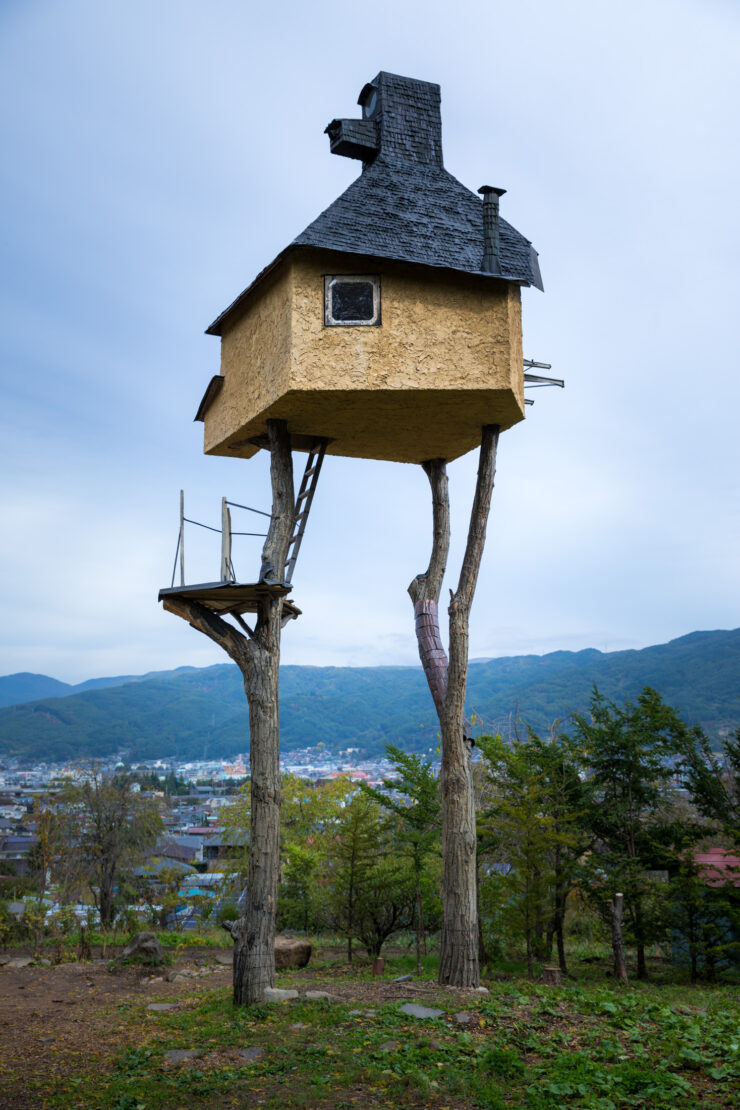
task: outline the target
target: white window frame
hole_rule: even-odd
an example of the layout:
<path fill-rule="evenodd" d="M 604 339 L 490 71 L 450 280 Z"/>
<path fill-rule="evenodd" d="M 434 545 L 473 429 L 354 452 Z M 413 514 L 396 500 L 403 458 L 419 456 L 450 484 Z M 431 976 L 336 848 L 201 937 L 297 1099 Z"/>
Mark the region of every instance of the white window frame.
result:
<path fill-rule="evenodd" d="M 330 327 L 381 326 L 381 300 L 380 275 L 374 274 L 326 274 L 324 278 L 324 325 Z M 332 315 L 332 287 L 335 282 L 348 283 L 370 283 L 373 289 L 373 317 L 369 320 L 335 320 Z"/>

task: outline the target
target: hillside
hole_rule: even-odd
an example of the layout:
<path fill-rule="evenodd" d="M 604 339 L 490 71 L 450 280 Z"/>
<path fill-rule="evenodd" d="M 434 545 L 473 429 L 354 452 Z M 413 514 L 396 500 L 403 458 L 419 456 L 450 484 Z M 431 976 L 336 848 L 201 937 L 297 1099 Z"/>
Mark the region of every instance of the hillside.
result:
<path fill-rule="evenodd" d="M 203 669 L 187 668 L 145 676 L 100 689 L 17 704 L 0 710 L 0 753 L 35 760 L 53 761 L 126 752 L 133 758 L 168 757 L 199 758 L 229 755 L 248 749 L 248 718 L 241 677 L 235 666 L 226 664 Z M 740 725 L 740 631 L 696 632 L 664 644 L 639 650 L 604 653 L 594 650 L 502 658 L 470 664 L 467 703 L 486 729 L 502 728 L 514 714 L 538 730 L 587 706 L 593 684 L 615 701 L 634 697 L 644 685 L 651 685 L 691 723 L 699 723 L 715 738 L 721 729 Z M 286 666 L 281 669 L 281 746 L 285 752 L 323 741 L 332 751 L 354 746 L 369 754 L 379 753 L 389 741 L 412 750 L 426 750 L 437 745 L 437 721 L 420 667 L 347 668 Z"/>
<path fill-rule="evenodd" d="M 67 697 L 90 690 L 107 688 L 133 682 L 146 681 L 151 678 L 183 673 L 195 668 L 183 667 L 173 671 L 152 673 L 136 676 L 132 675 L 94 678 L 78 684 L 69 684 L 45 675 L 23 672 L 0 677 L 0 708 L 38 699 Z"/>

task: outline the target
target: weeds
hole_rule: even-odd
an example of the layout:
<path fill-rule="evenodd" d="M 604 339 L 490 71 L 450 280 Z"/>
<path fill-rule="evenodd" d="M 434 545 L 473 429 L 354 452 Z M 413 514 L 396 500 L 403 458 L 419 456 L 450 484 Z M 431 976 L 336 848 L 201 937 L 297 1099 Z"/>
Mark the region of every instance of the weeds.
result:
<path fill-rule="evenodd" d="M 424 1001 L 444 1011 L 442 1018 L 417 1020 L 401 1011 L 402 1001 L 337 1003 L 304 1001 L 234 1010 L 228 989 L 202 991 L 176 1010 L 150 1015 L 143 1000 L 117 1007 L 135 1045 L 118 1054 L 107 1074 L 76 1081 L 57 1079 L 48 1106 L 60 1110 L 180 1110 L 203 1110 L 260 1104 L 265 1110 L 316 1110 L 456 1107 L 460 1110 L 503 1110 L 504 1106 L 540 1110 L 626 1110 L 637 1107 L 671 1110 L 678 1104 L 715 1110 L 740 1106 L 740 1001 L 731 987 L 686 991 L 680 987 L 577 985 L 549 988 L 518 981 L 490 983 L 490 994 L 457 996 L 431 987 Z M 178 1066 L 168 1063 L 167 1051 L 195 1047 L 201 1055 Z M 471 1016 L 463 1029 L 454 1015 L 462 1008 Z M 359 996 L 368 978 L 354 977 Z M 263 1050 L 260 1055 L 242 1055 L 250 1047 Z M 296 986 L 300 975 L 283 976 Z"/>

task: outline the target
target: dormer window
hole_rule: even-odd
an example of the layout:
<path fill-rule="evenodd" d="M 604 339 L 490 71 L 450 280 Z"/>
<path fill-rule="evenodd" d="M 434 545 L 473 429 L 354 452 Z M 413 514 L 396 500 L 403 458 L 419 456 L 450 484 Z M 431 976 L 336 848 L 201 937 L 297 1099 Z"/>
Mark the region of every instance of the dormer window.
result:
<path fill-rule="evenodd" d="M 368 82 L 363 88 L 358 99 L 358 103 L 362 108 L 363 119 L 372 119 L 375 113 L 378 105 L 378 89 L 376 85 Z"/>
<path fill-rule="evenodd" d="M 376 275 L 325 275 L 324 322 L 326 326 L 380 326 L 380 277 Z"/>

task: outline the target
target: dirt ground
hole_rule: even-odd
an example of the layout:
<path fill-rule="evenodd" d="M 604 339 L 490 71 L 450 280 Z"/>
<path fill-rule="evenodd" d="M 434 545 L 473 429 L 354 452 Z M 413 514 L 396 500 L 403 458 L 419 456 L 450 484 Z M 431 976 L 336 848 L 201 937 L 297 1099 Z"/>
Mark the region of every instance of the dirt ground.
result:
<path fill-rule="evenodd" d="M 37 1110 L 44 1103 L 39 1086 L 56 1075 L 86 1073 L 94 1070 L 97 1059 L 107 1071 L 112 1058 L 136 1034 L 128 1027 L 116 1007 L 125 1002 L 146 1000 L 157 1001 L 220 985 L 230 991 L 231 981 L 230 953 L 226 952 L 215 958 L 213 949 L 192 951 L 161 971 L 129 966 L 110 970 L 108 962 L 103 960 L 46 967 L 0 967 L 0 1106 L 5 1110 Z M 169 982 L 163 976 L 184 973 L 186 977 L 177 982 Z"/>
<path fill-rule="evenodd" d="M 103 959 L 45 967 L 0 967 L 0 1106 L 5 1110 L 38 1110 L 44 1103 L 42 1087 L 56 1076 L 94 1074 L 97 1060 L 101 1070 L 107 1071 L 119 1050 L 135 1043 L 136 1031 L 117 1009 L 121 1004 L 146 1000 L 159 1002 L 213 987 L 231 991 L 231 954 L 226 950 L 190 949 L 162 970 L 129 966 L 113 967 Z M 388 981 L 341 982 L 322 970 L 309 967 L 298 973 L 304 986 L 326 990 L 348 1002 L 355 1001 L 360 1005 L 416 996 L 437 991 L 436 984 L 395 983 Z M 185 976 L 176 982 L 169 980 L 175 975 Z M 13 952 L 14 958 L 25 953 Z"/>

